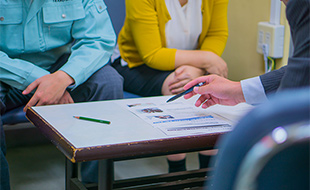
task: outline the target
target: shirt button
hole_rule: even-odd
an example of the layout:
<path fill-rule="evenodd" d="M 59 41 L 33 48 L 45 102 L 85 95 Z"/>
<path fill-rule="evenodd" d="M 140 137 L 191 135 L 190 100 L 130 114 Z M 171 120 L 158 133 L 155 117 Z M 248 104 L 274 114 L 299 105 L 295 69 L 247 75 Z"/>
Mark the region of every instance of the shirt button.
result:
<path fill-rule="evenodd" d="M 62 14 L 61 16 L 62 18 L 66 18 L 66 14 Z"/>
<path fill-rule="evenodd" d="M 4 19 L 4 17 L 0 17 L 0 21 L 3 21 Z"/>
<path fill-rule="evenodd" d="M 102 6 L 99 6 L 100 11 L 102 8 Z"/>

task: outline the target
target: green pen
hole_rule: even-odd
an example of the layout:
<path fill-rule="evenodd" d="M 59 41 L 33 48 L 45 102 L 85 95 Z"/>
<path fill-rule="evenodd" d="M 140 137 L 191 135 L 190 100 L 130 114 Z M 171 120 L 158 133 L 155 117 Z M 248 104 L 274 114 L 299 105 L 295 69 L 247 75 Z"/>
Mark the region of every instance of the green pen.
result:
<path fill-rule="evenodd" d="M 73 116 L 73 117 L 78 119 L 90 121 L 102 123 L 106 124 L 110 124 L 112 122 L 103 120 L 91 118 L 79 116 Z"/>

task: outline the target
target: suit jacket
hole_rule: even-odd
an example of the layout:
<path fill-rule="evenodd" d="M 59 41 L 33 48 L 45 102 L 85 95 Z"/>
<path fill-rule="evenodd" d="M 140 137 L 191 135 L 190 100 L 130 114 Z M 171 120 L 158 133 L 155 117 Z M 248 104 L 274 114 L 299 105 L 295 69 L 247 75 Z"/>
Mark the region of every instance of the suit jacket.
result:
<path fill-rule="evenodd" d="M 270 72 L 260 76 L 266 95 L 277 90 L 281 90 L 289 88 L 293 88 L 305 86 L 309 86 L 310 80 L 310 32 L 310 16 L 309 12 L 310 8 L 310 0 L 292 0 L 287 4 L 286 15 L 290 26 L 292 39 L 293 40 L 294 50 L 293 56 L 288 59 L 288 64 L 280 69 Z"/>

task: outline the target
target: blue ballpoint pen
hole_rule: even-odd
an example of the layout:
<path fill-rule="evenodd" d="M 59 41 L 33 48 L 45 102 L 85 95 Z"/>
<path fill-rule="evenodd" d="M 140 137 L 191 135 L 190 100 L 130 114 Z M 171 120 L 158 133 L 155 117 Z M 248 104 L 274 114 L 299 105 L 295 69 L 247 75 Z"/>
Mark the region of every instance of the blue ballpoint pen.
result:
<path fill-rule="evenodd" d="M 205 84 L 205 82 L 201 82 L 199 83 L 196 85 L 195 85 L 192 87 L 183 92 L 176 95 L 167 100 L 166 103 L 173 101 L 186 94 L 193 91 L 194 87 L 199 87 Z"/>

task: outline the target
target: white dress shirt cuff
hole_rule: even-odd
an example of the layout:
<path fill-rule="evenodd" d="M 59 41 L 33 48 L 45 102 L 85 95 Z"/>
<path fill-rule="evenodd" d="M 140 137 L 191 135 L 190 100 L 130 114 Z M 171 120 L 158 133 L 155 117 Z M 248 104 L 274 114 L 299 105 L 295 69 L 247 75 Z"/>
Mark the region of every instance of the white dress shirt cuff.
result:
<path fill-rule="evenodd" d="M 244 96 L 246 103 L 253 105 L 258 104 L 259 104 L 266 101 L 267 99 L 263 86 L 259 77 L 252 77 L 254 78 L 244 79 L 246 80 L 241 80 L 241 85 Z"/>

